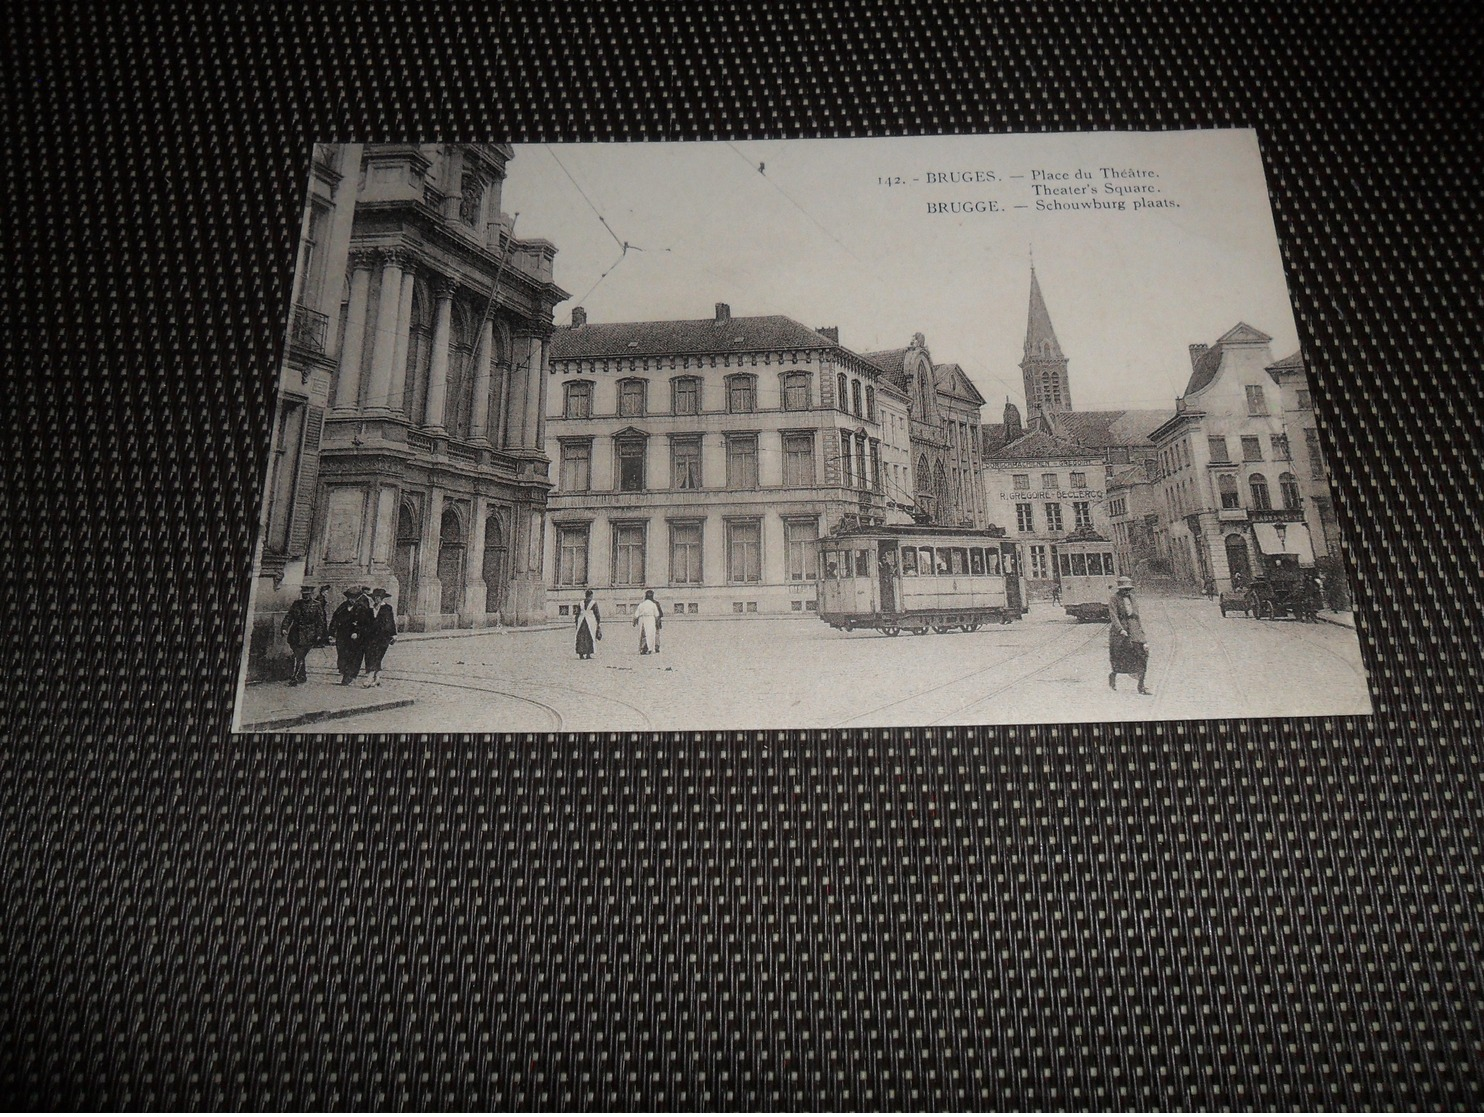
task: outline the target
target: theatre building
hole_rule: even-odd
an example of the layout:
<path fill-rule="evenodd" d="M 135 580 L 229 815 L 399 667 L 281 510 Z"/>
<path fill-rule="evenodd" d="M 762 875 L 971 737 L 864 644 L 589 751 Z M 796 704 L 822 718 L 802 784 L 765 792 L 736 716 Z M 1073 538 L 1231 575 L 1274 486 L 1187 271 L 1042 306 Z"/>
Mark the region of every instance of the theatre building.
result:
<path fill-rule="evenodd" d="M 839 344 L 837 330 L 814 330 L 784 316 L 733 317 L 727 304 L 717 304 L 712 319 L 591 324 L 581 307 L 551 339 L 546 439 L 557 465 L 546 554 L 547 594 L 557 616 L 568 616 L 591 587 L 605 612 L 622 615 L 653 589 L 669 615 L 807 614 L 815 610 L 816 541 L 842 525 L 882 523 L 900 510 L 888 508 L 887 466 L 897 462 L 897 422 L 904 421 L 908 400 L 879 368 Z M 887 415 L 894 427 L 888 447 Z"/>
<path fill-rule="evenodd" d="M 315 160 L 316 187 L 307 219 L 285 386 L 294 390 L 298 367 L 312 390 L 301 421 L 279 421 L 267 524 L 273 529 L 280 496 L 293 495 L 284 570 L 310 585 L 381 585 L 390 592 L 405 629 L 528 623 L 545 619 L 541 562 L 549 466 L 543 447 L 544 367 L 554 304 L 568 296 L 552 282 L 553 246 L 542 240 L 518 240 L 500 209 L 501 187 L 513 150 L 502 144 L 369 144 L 320 147 Z M 283 532 L 268 531 L 260 567 L 266 574 Z M 299 359 L 305 336 L 325 340 L 312 359 Z"/>

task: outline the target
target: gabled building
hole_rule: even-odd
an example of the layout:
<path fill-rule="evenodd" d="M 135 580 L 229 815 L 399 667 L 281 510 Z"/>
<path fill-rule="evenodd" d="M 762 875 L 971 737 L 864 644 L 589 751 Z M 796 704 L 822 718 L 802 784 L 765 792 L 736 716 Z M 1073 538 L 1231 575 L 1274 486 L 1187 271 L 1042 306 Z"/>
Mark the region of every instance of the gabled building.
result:
<path fill-rule="evenodd" d="M 551 536 L 545 553 L 549 595 L 558 615 L 570 615 L 589 587 L 597 591 L 604 608 L 624 613 L 653 588 L 671 614 L 803 614 L 815 609 L 816 540 L 844 525 L 887 522 L 897 494 L 886 467 L 905 464 L 895 451 L 906 444 L 908 404 L 904 383 L 840 344 L 836 329 L 815 330 L 784 316 L 733 317 L 727 304 L 718 303 L 710 320 L 591 323 L 582 307 L 552 337 L 547 430 L 558 471 L 550 503 Z"/>
<path fill-rule="evenodd" d="M 890 382 L 901 387 L 909 402 L 908 444 L 911 497 L 915 519 L 923 523 L 983 528 L 989 525 L 981 480 L 982 456 L 981 409 L 985 401 L 962 368 L 955 363 L 934 364 L 923 334 L 917 333 L 905 349 L 872 352 L 864 355 Z"/>
<path fill-rule="evenodd" d="M 1328 468 L 1320 440 L 1306 366 L 1300 353 L 1296 352 L 1268 367 L 1267 371 L 1278 386 L 1294 476 L 1302 501 L 1305 519 L 1316 558 L 1340 555 L 1340 545 L 1338 525 L 1335 515 Z"/>
<path fill-rule="evenodd" d="M 1192 373 L 1173 417 L 1151 433 L 1157 449 L 1157 486 L 1161 504 L 1159 545 L 1178 579 L 1197 587 L 1210 578 L 1221 591 L 1243 586 L 1262 568 L 1262 555 L 1294 554 L 1302 566 L 1312 565 L 1315 557 L 1298 484 L 1280 389 L 1275 383 L 1269 335 L 1240 322 L 1213 344 L 1190 346 Z"/>

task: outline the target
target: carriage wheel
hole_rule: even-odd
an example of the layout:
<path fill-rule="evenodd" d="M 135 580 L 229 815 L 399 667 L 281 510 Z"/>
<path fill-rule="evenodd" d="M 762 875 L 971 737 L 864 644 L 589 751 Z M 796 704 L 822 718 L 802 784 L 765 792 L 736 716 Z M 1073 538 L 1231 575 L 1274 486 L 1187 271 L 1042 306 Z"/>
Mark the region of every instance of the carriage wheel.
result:
<path fill-rule="evenodd" d="M 981 622 L 975 621 L 963 625 L 962 627 L 963 631 L 970 633 L 977 631 L 981 626 Z"/>
<path fill-rule="evenodd" d="M 933 631 L 938 634 L 945 634 L 952 630 L 952 625 L 933 625 Z"/>
<path fill-rule="evenodd" d="M 894 637 L 899 636 L 901 632 L 901 628 L 896 625 L 884 625 L 881 629 L 882 633 L 889 637 Z"/>
<path fill-rule="evenodd" d="M 929 631 L 929 627 L 925 626 L 913 628 L 912 630 L 914 635 L 919 635 L 917 636 L 926 635 Z"/>
<path fill-rule="evenodd" d="M 850 632 L 854 630 L 854 623 L 853 619 L 848 619 L 843 622 L 843 627 L 845 631 Z"/>

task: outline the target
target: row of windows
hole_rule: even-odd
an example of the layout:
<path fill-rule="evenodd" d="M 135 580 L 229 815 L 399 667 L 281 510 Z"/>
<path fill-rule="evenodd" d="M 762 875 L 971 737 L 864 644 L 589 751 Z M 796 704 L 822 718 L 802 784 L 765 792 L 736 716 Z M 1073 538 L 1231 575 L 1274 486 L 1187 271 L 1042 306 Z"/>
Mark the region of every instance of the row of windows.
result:
<path fill-rule="evenodd" d="M 1069 488 L 1074 489 L 1087 489 L 1087 474 L 1083 471 L 1072 471 L 1069 475 Z M 1040 475 L 1041 488 L 1049 490 L 1059 489 L 1059 474 L 1055 472 L 1045 472 Z M 1030 474 L 1013 474 L 1012 479 L 1013 489 L 1022 491 L 1029 490 L 1031 486 Z"/>
<path fill-rule="evenodd" d="M 875 387 L 866 384 L 863 395 L 860 380 L 850 381 L 841 373 L 839 380 L 839 408 L 856 416 L 874 422 L 876 418 Z M 752 413 L 758 410 L 757 377 L 751 374 L 736 374 L 725 378 L 725 410 L 730 413 Z M 699 377 L 679 377 L 671 380 L 670 414 L 695 415 L 703 413 L 702 381 Z M 630 377 L 618 382 L 617 414 L 621 417 L 642 417 L 649 414 L 649 381 Z M 781 376 L 781 406 L 788 411 L 808 410 L 813 406 L 810 373 L 790 372 Z M 587 419 L 593 416 L 594 383 L 590 381 L 571 381 L 564 385 L 563 417 L 569 419 Z"/>
<path fill-rule="evenodd" d="M 881 488 L 880 442 L 842 431 L 842 483 L 847 486 Z M 643 437 L 627 437 L 614 440 L 614 472 L 617 492 L 635 492 L 666 488 L 647 476 L 648 441 Z M 725 433 L 726 488 L 732 490 L 759 489 L 759 436 L 755 433 Z M 808 487 L 818 483 L 814 432 L 789 432 L 782 435 L 782 484 L 787 487 Z M 701 434 L 671 437 L 669 489 L 698 490 L 704 487 Z M 592 490 L 592 442 L 588 440 L 562 440 L 559 480 L 563 492 L 576 492 Z"/>
<path fill-rule="evenodd" d="M 1229 474 L 1220 474 L 1216 481 L 1221 509 L 1240 509 L 1241 505 L 1236 476 Z M 1252 509 L 1265 510 L 1272 508 L 1271 497 L 1267 479 L 1262 473 L 1253 473 L 1248 480 Z M 1296 510 L 1301 507 L 1302 497 L 1295 476 L 1286 471 L 1278 477 L 1284 510 Z"/>
<path fill-rule="evenodd" d="M 610 559 L 610 585 L 642 587 L 649 582 L 649 525 L 648 521 L 613 523 Z M 725 579 L 729 584 L 761 583 L 764 534 L 761 519 L 729 519 L 725 521 Z M 701 585 L 706 581 L 703 560 L 704 521 L 670 522 L 668 526 L 668 585 Z M 818 518 L 784 519 L 783 541 L 785 577 L 790 582 L 812 581 L 817 575 L 816 551 L 818 536 Z M 579 587 L 590 584 L 589 525 L 558 525 L 556 586 Z"/>
<path fill-rule="evenodd" d="M 1251 462 L 1265 460 L 1260 436 L 1241 436 L 1242 460 Z M 1210 436 L 1208 440 L 1210 460 L 1215 463 L 1228 462 L 1232 460 L 1229 456 L 1227 440 L 1225 436 Z M 1272 434 L 1271 438 L 1272 454 L 1273 460 L 1290 460 L 1289 440 L 1286 434 Z"/>
<path fill-rule="evenodd" d="M 1099 552 L 1087 552 L 1075 551 L 1070 553 L 1063 551 L 1058 553 L 1057 558 L 1059 572 L 1064 577 L 1104 577 L 1113 576 L 1116 572 L 1114 557 L 1111 551 Z"/>
<path fill-rule="evenodd" d="M 1066 530 L 1063 505 L 1059 502 L 1048 502 L 1043 505 L 1045 524 L 1045 530 L 1049 532 L 1060 532 Z M 1016 503 L 1016 515 L 1017 531 L 1024 533 L 1036 532 L 1035 512 L 1034 504 L 1027 502 Z M 1077 501 L 1072 503 L 1074 529 L 1089 529 L 1093 526 L 1091 501 Z"/>
<path fill-rule="evenodd" d="M 1001 555 L 996 548 L 958 547 L 902 546 L 899 552 L 900 574 L 905 577 L 934 576 L 998 576 L 1002 574 Z M 871 577 L 871 549 L 826 550 L 822 556 L 826 578 Z"/>

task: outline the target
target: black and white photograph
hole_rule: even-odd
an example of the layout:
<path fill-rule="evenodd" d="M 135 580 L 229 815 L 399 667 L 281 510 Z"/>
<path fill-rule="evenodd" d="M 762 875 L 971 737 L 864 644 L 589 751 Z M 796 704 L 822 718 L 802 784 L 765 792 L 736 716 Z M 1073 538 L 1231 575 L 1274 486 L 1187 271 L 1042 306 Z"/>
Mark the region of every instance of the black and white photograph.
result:
<path fill-rule="evenodd" d="M 1290 302 L 1255 130 L 625 144 L 339 143 L 313 147 L 255 550 L 235 729 L 382 733 L 815 729 L 1365 715 L 1372 711 L 1330 477 L 1346 465 L 1330 458 Z"/>

